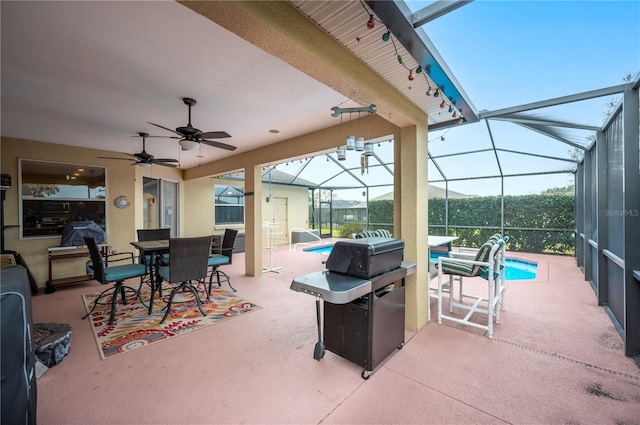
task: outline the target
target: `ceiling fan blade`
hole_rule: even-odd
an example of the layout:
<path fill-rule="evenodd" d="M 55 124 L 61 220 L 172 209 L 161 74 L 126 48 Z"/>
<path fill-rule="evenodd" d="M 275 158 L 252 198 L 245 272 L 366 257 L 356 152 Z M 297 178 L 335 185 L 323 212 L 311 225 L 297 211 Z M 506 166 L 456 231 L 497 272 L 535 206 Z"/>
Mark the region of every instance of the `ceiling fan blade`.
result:
<path fill-rule="evenodd" d="M 132 156 L 132 158 L 125 158 L 107 157 L 97 157 L 101 159 L 106 159 L 121 160 L 134 161 L 136 160 L 134 156 L 130 154 L 126 154 Z"/>
<path fill-rule="evenodd" d="M 157 162 L 175 162 L 175 163 L 179 162 L 179 161 L 175 159 L 159 158 L 154 158 L 154 161 Z"/>
<path fill-rule="evenodd" d="M 207 145 L 227 150 L 232 151 L 238 149 L 234 146 L 230 145 L 224 143 L 211 140 L 207 140 L 201 139 L 198 141 Z"/>
<path fill-rule="evenodd" d="M 172 129 L 170 129 L 166 127 L 154 123 L 148 122 L 150 124 L 168 131 L 176 134 L 180 136 L 181 136 L 181 134 Z M 160 137 L 162 136 L 158 136 L 156 137 Z"/>
<path fill-rule="evenodd" d="M 147 138 L 163 138 L 180 139 L 184 138 L 181 136 L 153 136 L 149 135 L 151 136 L 147 136 Z"/>
<path fill-rule="evenodd" d="M 177 165 L 161 161 L 155 160 L 151 162 L 153 163 L 153 164 L 167 167 L 176 168 L 177 166 Z"/>
<path fill-rule="evenodd" d="M 228 132 L 222 131 L 211 131 L 213 132 L 209 132 L 203 133 L 199 136 L 204 139 L 211 139 L 228 138 L 232 136 L 227 133 Z"/>

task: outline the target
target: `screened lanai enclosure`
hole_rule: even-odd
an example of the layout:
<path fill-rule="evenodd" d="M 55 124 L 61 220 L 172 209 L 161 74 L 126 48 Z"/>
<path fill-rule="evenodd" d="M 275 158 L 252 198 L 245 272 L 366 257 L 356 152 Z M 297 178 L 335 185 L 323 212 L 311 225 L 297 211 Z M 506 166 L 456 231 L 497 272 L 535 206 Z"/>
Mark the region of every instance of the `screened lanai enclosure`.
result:
<path fill-rule="evenodd" d="M 625 342 L 625 351 L 628 356 L 640 356 L 640 152 L 638 90 L 640 73 L 632 81 L 598 90 L 492 111 L 480 111 L 478 122 L 429 131 L 428 144 L 429 159 L 428 180 L 424 186 L 429 192 L 429 234 L 458 236 L 463 246 L 473 246 L 495 231 L 511 236 L 508 250 L 573 255 L 597 295 L 599 304 L 607 310 Z M 393 207 L 385 209 L 384 203 L 393 203 L 394 143 L 392 138 L 366 139 L 366 129 L 354 128 L 353 135 L 364 139 L 362 146 L 340 149 L 350 141 L 336 140 L 336 150 L 263 167 L 263 181 L 267 181 L 271 172 L 277 170 L 289 176 L 282 183 L 307 186 L 309 190 L 309 227 L 328 237 L 345 237 L 355 229 L 393 229 Z M 585 102 L 600 102 L 604 118 L 603 122 L 574 122 L 563 119 L 564 111 Z"/>

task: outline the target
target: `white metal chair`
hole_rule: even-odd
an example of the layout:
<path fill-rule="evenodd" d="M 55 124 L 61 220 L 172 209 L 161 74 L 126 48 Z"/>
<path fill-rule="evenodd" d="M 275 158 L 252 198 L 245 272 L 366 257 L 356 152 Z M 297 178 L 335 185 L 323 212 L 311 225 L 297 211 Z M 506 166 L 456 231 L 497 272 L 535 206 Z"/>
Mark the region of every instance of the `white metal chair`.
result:
<path fill-rule="evenodd" d="M 438 303 L 438 324 L 441 324 L 443 319 L 448 320 L 486 330 L 488 338 L 493 339 L 493 325 L 500 322 L 500 309 L 502 305 L 502 295 L 504 291 L 504 239 L 498 239 L 497 241 L 489 240 L 478 250 L 473 258 L 462 258 L 454 253 L 450 253 L 451 257 L 439 257 L 438 262 L 438 289 L 437 293 Z M 481 277 L 487 280 L 487 297 L 463 293 L 463 277 Z M 444 292 L 449 292 L 449 313 L 451 314 L 454 308 L 467 310 L 467 314 L 462 318 L 456 317 L 443 313 L 443 296 Z M 487 315 L 487 324 L 472 322 L 471 317 L 476 313 Z M 460 280 L 458 300 L 455 299 L 453 281 Z M 463 303 L 467 297 L 473 300 L 473 304 Z M 448 281 L 444 281 L 443 276 L 446 274 L 450 275 Z"/>
<path fill-rule="evenodd" d="M 429 262 L 429 299 L 440 299 L 438 284 L 433 285 L 431 282 L 438 276 L 438 268 L 437 263 L 433 263 Z M 463 285 L 463 275 L 450 275 L 450 279 L 444 282 L 443 281 L 441 292 L 449 294 L 449 298 L 451 297 L 450 288 L 454 281 L 458 281 L 459 285 L 458 293 L 459 301 L 462 302 L 464 296 Z M 480 248 L 469 248 L 461 247 L 459 252 L 449 251 L 447 255 L 451 258 L 458 258 L 470 260 L 474 260 Z M 497 233 L 488 238 L 487 242 L 495 242 L 501 239 L 501 235 Z M 452 312 L 452 308 L 449 304 L 449 311 Z M 509 240 L 507 236 L 505 240 Z"/>

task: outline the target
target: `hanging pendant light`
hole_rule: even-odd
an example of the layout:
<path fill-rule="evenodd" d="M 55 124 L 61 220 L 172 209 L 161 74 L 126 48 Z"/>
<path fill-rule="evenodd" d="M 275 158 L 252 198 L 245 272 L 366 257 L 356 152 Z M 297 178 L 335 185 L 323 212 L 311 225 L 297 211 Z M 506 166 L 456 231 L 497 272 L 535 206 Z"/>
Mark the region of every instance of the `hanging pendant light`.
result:
<path fill-rule="evenodd" d="M 347 136 L 346 143 L 346 150 L 353 150 L 355 149 L 356 141 L 355 136 Z"/>
<path fill-rule="evenodd" d="M 374 145 L 371 143 L 366 143 L 364 146 L 364 155 L 367 156 L 373 156 L 374 152 Z"/>
<path fill-rule="evenodd" d="M 337 157 L 339 161 L 343 161 L 346 160 L 346 146 L 342 145 L 344 146 L 339 146 L 337 149 Z"/>
<path fill-rule="evenodd" d="M 364 151 L 364 139 L 363 137 L 359 137 L 355 139 L 355 150 L 360 152 Z"/>

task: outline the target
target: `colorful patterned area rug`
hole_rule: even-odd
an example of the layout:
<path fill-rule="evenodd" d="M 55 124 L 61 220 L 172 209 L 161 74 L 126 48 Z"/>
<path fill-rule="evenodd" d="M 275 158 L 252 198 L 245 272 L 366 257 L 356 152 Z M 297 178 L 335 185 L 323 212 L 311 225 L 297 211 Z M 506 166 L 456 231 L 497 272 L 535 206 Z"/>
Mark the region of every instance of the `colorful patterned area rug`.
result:
<path fill-rule="evenodd" d="M 175 297 L 170 313 L 164 323 L 159 324 L 164 314 L 165 301 L 156 297 L 152 314 L 148 316 L 148 308 L 141 304 L 139 300 L 123 305 L 119 300 L 116 310 L 114 325 L 109 325 L 110 304 L 99 305 L 89 317 L 100 354 L 103 360 L 128 352 L 177 336 L 186 334 L 199 329 L 261 309 L 262 308 L 230 292 L 220 289 L 213 289 L 209 301 L 203 298 L 202 307 L 208 316 L 201 316 L 191 293 L 179 294 Z M 89 312 L 98 293 L 82 295 L 86 310 Z M 150 295 L 150 288 L 145 284 L 141 295 L 146 304 Z M 164 289 L 163 293 L 165 297 L 171 291 Z M 110 302 L 110 297 L 100 301 Z"/>

